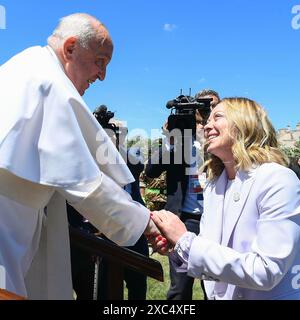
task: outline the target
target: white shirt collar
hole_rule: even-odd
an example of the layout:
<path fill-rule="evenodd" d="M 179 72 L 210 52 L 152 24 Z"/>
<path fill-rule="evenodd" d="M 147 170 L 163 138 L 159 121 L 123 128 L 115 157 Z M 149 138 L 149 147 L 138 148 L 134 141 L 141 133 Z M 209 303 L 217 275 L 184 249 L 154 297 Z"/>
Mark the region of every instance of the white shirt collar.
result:
<path fill-rule="evenodd" d="M 63 66 L 57 55 L 53 49 L 48 45 L 44 47 L 50 52 L 50 53 L 54 58 L 58 65 L 60 66 L 64 73 L 65 73 L 64 67 Z"/>

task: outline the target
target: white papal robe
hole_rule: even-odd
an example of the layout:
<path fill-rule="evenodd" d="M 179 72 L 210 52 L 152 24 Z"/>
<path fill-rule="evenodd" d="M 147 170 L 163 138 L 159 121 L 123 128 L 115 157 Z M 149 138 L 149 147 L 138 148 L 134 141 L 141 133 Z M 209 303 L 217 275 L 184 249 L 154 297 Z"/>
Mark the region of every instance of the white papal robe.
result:
<path fill-rule="evenodd" d="M 105 132 L 100 126 L 71 82 L 64 72 L 63 67 L 50 47 L 32 47 L 15 56 L 0 67 L 0 229 L 0 283 L 5 289 L 33 299 L 70 299 L 72 295 L 68 237 L 65 199 L 109 238 L 120 245 L 129 246 L 136 242 L 147 226 L 149 219 L 149 210 L 132 200 L 121 187 L 133 181 L 133 177 L 121 157 Z"/>

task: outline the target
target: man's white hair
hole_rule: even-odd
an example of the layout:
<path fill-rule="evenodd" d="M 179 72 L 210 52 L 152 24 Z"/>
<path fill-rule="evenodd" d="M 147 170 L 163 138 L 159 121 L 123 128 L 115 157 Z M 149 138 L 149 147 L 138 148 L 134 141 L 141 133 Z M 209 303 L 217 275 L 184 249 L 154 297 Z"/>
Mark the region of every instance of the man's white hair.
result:
<path fill-rule="evenodd" d="M 48 39 L 48 44 L 56 49 L 67 39 L 72 36 L 76 37 L 80 46 L 84 48 L 88 49 L 90 41 L 96 38 L 98 34 L 98 30 L 95 27 L 95 22 L 99 23 L 100 26 L 102 23 L 92 16 L 82 13 L 76 13 L 65 17 L 61 18 L 59 24 Z"/>

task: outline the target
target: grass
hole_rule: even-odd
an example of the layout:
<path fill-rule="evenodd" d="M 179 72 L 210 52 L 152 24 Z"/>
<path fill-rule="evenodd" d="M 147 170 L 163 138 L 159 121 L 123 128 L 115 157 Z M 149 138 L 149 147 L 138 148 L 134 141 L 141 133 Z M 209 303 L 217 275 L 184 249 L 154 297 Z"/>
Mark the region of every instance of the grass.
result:
<path fill-rule="evenodd" d="M 150 278 L 148 278 L 147 300 L 166 300 L 166 295 L 169 288 L 170 283 L 169 270 L 169 264 L 168 259 L 166 256 L 162 256 L 156 253 L 151 256 L 151 258 L 152 258 L 159 261 L 161 264 L 163 268 L 164 274 L 164 282 L 160 282 L 154 279 Z M 195 279 L 194 283 L 193 292 L 193 300 L 203 300 L 203 293 L 200 285 L 200 281 L 201 280 Z"/>
<path fill-rule="evenodd" d="M 169 270 L 169 264 L 167 256 L 162 256 L 156 253 L 151 256 L 151 258 L 156 260 L 160 262 L 162 266 L 164 274 L 164 282 L 160 282 L 152 278 L 148 277 L 147 284 L 148 286 L 147 291 L 147 295 L 146 300 L 166 300 L 167 291 L 168 291 L 170 283 Z M 193 292 L 193 300 L 203 300 L 203 293 L 200 284 L 200 280 L 195 279 L 194 283 Z M 124 299 L 127 300 L 127 289 L 125 289 L 124 295 Z"/>

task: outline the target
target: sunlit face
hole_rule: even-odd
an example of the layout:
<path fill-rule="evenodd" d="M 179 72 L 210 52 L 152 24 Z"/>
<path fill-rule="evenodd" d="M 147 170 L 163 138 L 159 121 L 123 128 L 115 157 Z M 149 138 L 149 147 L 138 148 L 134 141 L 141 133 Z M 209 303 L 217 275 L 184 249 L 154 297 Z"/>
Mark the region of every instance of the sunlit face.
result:
<path fill-rule="evenodd" d="M 232 149 L 233 141 L 232 136 L 230 132 L 228 121 L 226 117 L 223 103 L 220 103 L 213 109 L 207 123 L 204 128 L 204 132 L 207 145 L 208 145 L 207 150 L 209 153 L 213 154 L 219 158 L 223 161 L 232 161 L 233 159 Z"/>
<path fill-rule="evenodd" d="M 74 48 L 74 49 L 70 55 L 71 59 L 69 59 L 65 66 L 65 70 L 67 75 L 73 83 L 76 88 L 82 96 L 92 83 L 93 83 L 98 79 L 102 81 L 105 79 L 106 73 L 106 69 L 112 57 L 113 49 L 113 45 L 111 40 L 109 36 L 105 36 L 104 41 L 95 40 L 91 41 L 89 49 L 82 48 L 76 42 Z"/>

